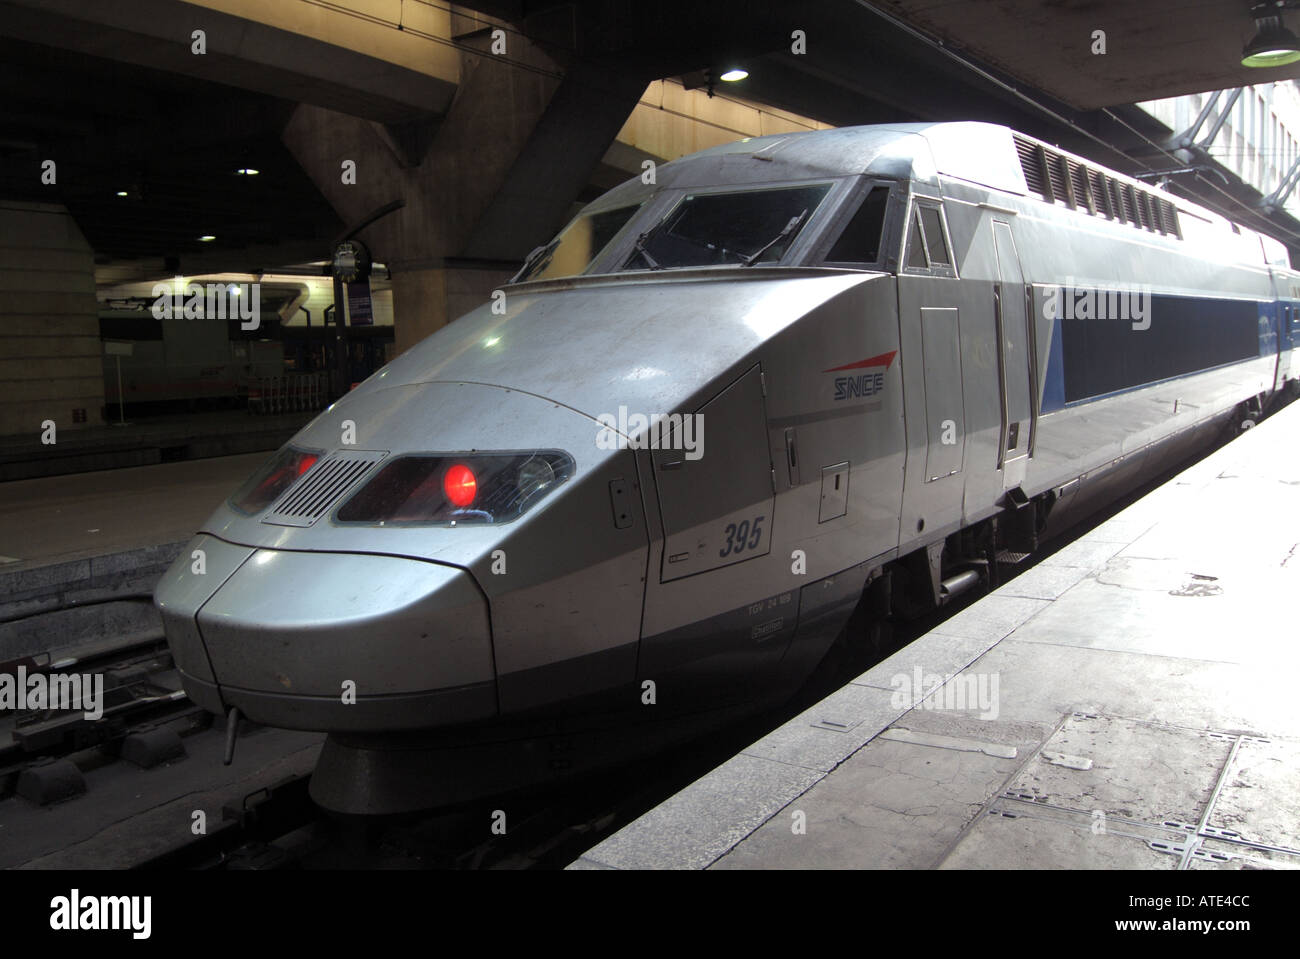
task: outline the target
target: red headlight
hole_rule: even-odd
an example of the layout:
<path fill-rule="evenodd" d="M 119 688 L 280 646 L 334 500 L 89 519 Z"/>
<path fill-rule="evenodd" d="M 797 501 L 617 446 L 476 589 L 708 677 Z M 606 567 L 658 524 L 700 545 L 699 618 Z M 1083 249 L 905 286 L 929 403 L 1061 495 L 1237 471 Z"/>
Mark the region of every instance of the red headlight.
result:
<path fill-rule="evenodd" d="M 455 464 L 448 469 L 443 482 L 443 488 L 449 502 L 457 507 L 468 507 L 474 500 L 477 488 L 477 482 L 474 473 L 465 464 Z"/>
<path fill-rule="evenodd" d="M 319 458 L 318 454 L 284 446 L 237 491 L 231 497 L 232 504 L 241 511 L 252 514 L 259 513 L 271 504 L 295 481 L 313 466 Z"/>
<path fill-rule="evenodd" d="M 389 461 L 339 508 L 335 520 L 344 523 L 422 523 L 429 524 L 502 523 L 515 519 L 574 473 L 574 459 L 562 451 L 547 450 L 518 453 L 428 454 L 398 457 Z"/>

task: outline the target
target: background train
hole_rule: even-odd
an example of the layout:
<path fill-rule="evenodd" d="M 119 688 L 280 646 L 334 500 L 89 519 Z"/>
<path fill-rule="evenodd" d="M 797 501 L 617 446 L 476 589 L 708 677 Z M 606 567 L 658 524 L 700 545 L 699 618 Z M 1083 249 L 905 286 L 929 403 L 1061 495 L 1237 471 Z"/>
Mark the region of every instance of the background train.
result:
<path fill-rule="evenodd" d="M 159 586 L 156 597 L 186 690 L 198 704 L 273 725 L 330 731 L 311 789 L 323 806 L 350 812 L 387 812 L 446 803 L 608 762 L 788 695 L 807 678 L 851 619 L 857 627 L 933 607 L 995 578 L 1049 535 L 1252 419 L 1294 388 L 1300 282 L 1280 246 L 1189 203 L 999 126 L 959 123 L 862 127 L 755 138 L 689 156 L 604 194 L 531 258 L 505 293 L 503 314 L 488 303 L 412 348 L 320 415 L 216 511 Z M 699 456 L 687 448 L 683 415 L 698 417 Z M 649 427 L 658 414 L 677 414 L 670 429 Z"/>
<path fill-rule="evenodd" d="M 99 314 L 101 344 L 129 344 L 129 354 L 119 356 L 102 349 L 106 421 L 118 418 L 118 364 L 120 360 L 122 395 L 129 418 L 206 409 L 242 409 L 265 414 L 321 409 L 333 398 L 330 372 L 334 370 L 335 335 L 332 279 L 322 276 L 300 276 L 288 282 L 263 277 L 259 285 L 261 311 L 257 328 L 245 331 L 237 318 L 153 317 L 152 283 L 129 284 L 107 295 Z M 393 357 L 393 331 L 390 306 L 385 298 L 375 325 L 344 325 L 350 385 L 364 379 Z M 236 280 L 224 275 L 223 282 L 252 282 L 255 276 Z M 204 277 L 193 277 L 188 281 L 202 283 Z M 238 317 L 234 306 L 227 315 Z"/>

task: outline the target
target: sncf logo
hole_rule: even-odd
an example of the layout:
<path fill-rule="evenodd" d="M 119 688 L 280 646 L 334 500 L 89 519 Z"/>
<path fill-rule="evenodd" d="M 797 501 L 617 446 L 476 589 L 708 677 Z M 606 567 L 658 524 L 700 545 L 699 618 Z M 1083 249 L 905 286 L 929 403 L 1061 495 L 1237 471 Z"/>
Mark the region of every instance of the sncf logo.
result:
<path fill-rule="evenodd" d="M 883 354 L 853 363 L 835 367 L 822 371 L 826 373 L 843 373 L 848 374 L 835 377 L 834 382 L 835 391 L 833 400 L 838 401 L 852 398 L 876 396 L 884 390 L 884 374 L 892 363 L 898 351 L 891 351 Z"/>

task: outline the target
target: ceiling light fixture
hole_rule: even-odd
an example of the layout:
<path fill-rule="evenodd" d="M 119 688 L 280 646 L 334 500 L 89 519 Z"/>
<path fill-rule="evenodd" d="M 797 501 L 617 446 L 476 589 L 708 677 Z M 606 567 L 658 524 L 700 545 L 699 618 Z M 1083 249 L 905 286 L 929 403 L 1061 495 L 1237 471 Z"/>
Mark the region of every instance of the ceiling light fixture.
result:
<path fill-rule="evenodd" d="M 1258 4 L 1252 8 L 1251 14 L 1255 21 L 1256 34 L 1243 49 L 1241 62 L 1244 67 L 1266 68 L 1287 65 L 1300 60 L 1300 39 L 1283 25 L 1281 11 L 1292 4 L 1280 0 L 1274 2 Z"/>
<path fill-rule="evenodd" d="M 736 82 L 747 78 L 749 74 L 746 70 L 737 67 L 728 70 L 720 75 L 720 80 L 728 82 Z"/>

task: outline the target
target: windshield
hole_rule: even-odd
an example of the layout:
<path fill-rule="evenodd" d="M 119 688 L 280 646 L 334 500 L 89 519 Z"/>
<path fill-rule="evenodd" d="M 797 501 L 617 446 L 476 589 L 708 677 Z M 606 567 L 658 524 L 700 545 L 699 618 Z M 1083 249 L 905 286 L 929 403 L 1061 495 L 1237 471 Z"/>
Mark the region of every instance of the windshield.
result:
<path fill-rule="evenodd" d="M 576 217 L 553 241 L 533 253 L 514 282 L 580 275 L 610 242 L 639 208 L 640 203 L 627 206 Z"/>
<path fill-rule="evenodd" d="M 640 236 L 633 252 L 623 265 L 624 270 L 671 268 L 733 264 L 773 263 L 778 262 L 813 215 L 831 187 L 829 183 L 796 187 L 727 193 L 687 194 L 663 221 Z"/>

